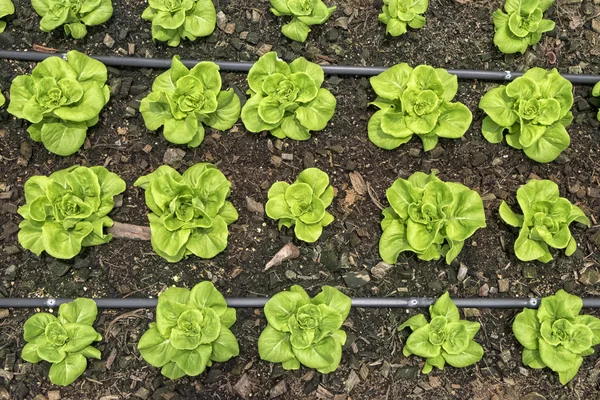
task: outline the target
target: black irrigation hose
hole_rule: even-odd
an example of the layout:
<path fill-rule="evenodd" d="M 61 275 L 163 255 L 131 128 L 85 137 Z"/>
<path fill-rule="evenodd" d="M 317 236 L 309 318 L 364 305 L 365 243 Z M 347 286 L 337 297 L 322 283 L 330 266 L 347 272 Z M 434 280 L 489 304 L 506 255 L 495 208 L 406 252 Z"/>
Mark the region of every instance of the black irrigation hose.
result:
<path fill-rule="evenodd" d="M 169 69 L 171 65 L 171 59 L 159 59 L 132 57 L 98 56 L 91 55 L 91 57 L 109 66 L 123 67 Z M 496 81 L 510 81 L 523 75 L 524 72 L 471 70 L 457 69 L 446 69 L 450 73 L 455 75 L 460 79 L 474 79 Z M 387 69 L 383 67 L 329 65 L 322 65 L 325 74 L 338 75 L 375 76 Z M 6 51 L 0 51 L 0 59 L 40 62 L 51 56 L 65 57 L 65 53 L 46 53 L 31 51 Z M 254 64 L 250 62 L 214 61 L 223 71 L 236 72 L 248 72 Z M 600 75 L 582 74 L 561 74 L 564 78 L 575 84 L 592 85 L 600 81 Z M 200 62 L 195 60 L 182 60 L 183 64 L 190 68 Z"/>
<path fill-rule="evenodd" d="M 381 298 L 372 297 L 368 298 L 352 298 L 352 307 L 375 308 L 424 308 L 430 306 L 437 300 L 436 298 L 410 297 L 403 298 L 397 297 Z M 496 299 L 490 298 L 457 298 L 452 301 L 461 308 L 538 308 L 541 299 L 533 298 L 524 298 L 520 299 L 512 298 L 500 298 Z M 38 298 L 34 299 L 22 298 L 0 298 L 0 308 L 53 308 L 73 300 L 61 298 L 56 299 L 50 298 Z M 94 300 L 99 308 L 129 309 L 134 308 L 154 308 L 157 304 L 157 299 L 143 298 L 95 298 Z M 228 306 L 236 308 L 262 308 L 269 298 L 231 298 L 227 299 Z M 600 298 L 583 298 L 583 308 L 600 308 Z"/>

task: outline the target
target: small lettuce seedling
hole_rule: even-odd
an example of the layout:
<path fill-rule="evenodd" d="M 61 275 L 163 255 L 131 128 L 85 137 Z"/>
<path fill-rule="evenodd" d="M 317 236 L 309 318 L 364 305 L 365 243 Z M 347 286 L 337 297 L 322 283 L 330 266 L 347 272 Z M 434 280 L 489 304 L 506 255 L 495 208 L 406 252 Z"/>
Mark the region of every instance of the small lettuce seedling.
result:
<path fill-rule="evenodd" d="M 323 286 L 321 292 L 312 300 L 301 286 L 294 285 L 287 291 L 280 292 L 269 299 L 264 307 L 264 311 L 268 324 L 259 337 L 258 344 L 259 357 L 263 360 L 275 363 L 281 363 L 284 370 L 296 370 L 300 368 L 300 364 L 326 374 L 336 370 L 341 360 L 342 354 L 342 347 L 346 341 L 346 332 L 340 329 L 348 315 L 351 307 L 351 299 L 336 289 L 330 286 Z"/>
<path fill-rule="evenodd" d="M 193 41 L 200 37 L 204 37 L 209 35 L 214 31 L 216 24 L 216 11 L 214 6 L 212 0 L 148 0 L 149 6 L 145 9 L 142 15 L 143 20 L 152 21 L 152 36 L 154 40 L 165 42 L 170 46 L 175 47 L 179 45 L 181 39 L 187 39 Z"/>
<path fill-rule="evenodd" d="M 401 36 L 407 32 L 407 25 L 414 29 L 421 29 L 425 24 L 426 20 L 423 14 L 428 10 L 429 0 L 383 0 L 383 4 L 382 13 L 378 15 L 378 20 L 386 25 L 386 34 L 393 36 Z"/>
<path fill-rule="evenodd" d="M 87 366 L 87 358 L 101 359 L 101 352 L 90 344 L 102 340 L 102 336 L 92 327 L 97 317 L 97 305 L 92 299 L 79 298 L 71 302 L 59 305 L 58 318 L 49 313 L 41 312 L 33 315 L 24 323 L 24 339 L 27 343 L 22 350 L 21 358 L 26 362 L 37 363 L 43 360 L 52 363 L 49 372 L 50 381 L 56 385 L 65 386 L 74 382 L 85 370 Z"/>
<path fill-rule="evenodd" d="M 399 332 L 408 327 L 413 331 L 406 340 L 403 350 L 404 356 L 416 355 L 427 359 L 421 372 L 427 375 L 435 367 L 443 370 L 446 363 L 457 368 L 462 368 L 477 363 L 482 357 L 484 352 L 482 347 L 473 339 L 480 328 L 480 323 L 460 319 L 459 311 L 446 291 L 429 309 L 431 320 L 428 324 L 424 314 L 419 314 L 410 318 L 398 327 Z"/>
<path fill-rule="evenodd" d="M 107 243 L 112 239 L 112 235 L 104 233 L 104 227 L 113 226 L 113 221 L 108 215 L 114 206 L 114 197 L 125 190 L 126 184 L 120 177 L 101 166 L 87 167 L 73 166 L 46 176 L 34 176 L 28 179 L 24 186 L 25 204 L 19 208 L 18 213 L 25 219 L 19 225 L 18 240 L 22 247 L 38 255 L 43 251 L 56 258 L 69 259 L 80 253 L 82 247 L 94 246 Z"/>
<path fill-rule="evenodd" d="M 325 210 L 332 202 L 334 195 L 333 187 L 329 183 L 329 176 L 318 168 L 308 168 L 300 173 L 297 180 L 292 184 L 280 181 L 273 184 L 268 193 L 268 200 L 265 207 L 266 215 L 275 220 L 279 220 L 277 228 L 281 229 L 283 225 L 288 228 L 294 227 L 295 236 L 300 240 L 311 243 L 316 241 L 321 236 L 323 227 L 332 223 L 335 217 Z"/>
<path fill-rule="evenodd" d="M 240 100 L 233 90 L 221 91 L 221 79 L 218 66 L 212 62 L 200 62 L 190 70 L 181 62 L 179 56 L 173 56 L 171 68 L 157 77 L 153 84 L 151 93 L 141 101 L 140 110 L 148 129 L 154 131 L 164 126 L 163 134 L 169 142 L 177 144 L 186 144 L 190 147 L 196 147 L 201 144 L 204 139 L 205 133 L 204 124 L 218 130 L 226 130 L 231 128 L 239 118 L 240 112 Z"/>
<path fill-rule="evenodd" d="M 573 103 L 572 84 L 560 75 L 556 69 L 549 71 L 539 68 L 533 68 L 507 85 L 502 85 L 487 92 L 480 101 L 479 107 L 485 111 L 487 115 L 484 119 L 482 125 L 483 136 L 491 143 L 498 143 L 502 141 L 504 131 L 507 130 L 506 140 L 509 146 L 523 150 L 527 157 L 541 163 L 548 163 L 557 158 L 570 144 L 570 137 L 565 128 L 573 121 L 573 116 L 570 110 Z"/>
<path fill-rule="evenodd" d="M 8 15 L 10 15 L 14 14 L 15 9 L 13 4 L 11 0 L 0 0 L 0 18 L 2 18 Z M 0 33 L 4 32 L 4 31 L 6 27 L 6 22 L 4 21 L 0 21 Z"/>
<path fill-rule="evenodd" d="M 287 37 L 295 41 L 302 42 L 306 41 L 309 32 L 311 31 L 310 26 L 322 24 L 327 21 L 336 9 L 336 7 L 327 7 L 322 0 L 270 0 L 271 6 L 270 11 L 277 16 L 293 16 L 292 21 L 282 26 L 282 33 Z"/>
<path fill-rule="evenodd" d="M 374 77 L 370 78 L 371 85 L 378 96 L 371 104 L 380 109 L 370 119 L 368 125 L 368 136 L 372 143 L 388 151 L 408 142 L 415 133 L 422 141 L 425 152 L 431 150 L 437 145 L 439 137 L 446 138 L 458 138 L 464 135 L 472 122 L 472 115 L 469 109 L 461 103 L 451 103 L 458 90 L 457 77 L 448 73 L 446 70 L 425 65 L 420 65 L 413 69 L 406 62 L 394 66 Z"/>
<path fill-rule="evenodd" d="M 499 9 L 493 13 L 493 20 L 495 28 L 494 43 L 502 53 L 510 54 L 519 52 L 523 54 L 529 45 L 535 45 L 540 41 L 543 33 L 554 30 L 555 23 L 551 20 L 543 19 L 543 13 L 553 4 L 554 0 L 506 0 L 504 6 L 505 13 Z"/>
<path fill-rule="evenodd" d="M 572 205 L 568 199 L 559 196 L 559 188 L 555 183 L 549 180 L 531 180 L 517 190 L 517 201 L 524 215 L 517 214 L 512 211 L 506 202 L 502 201 L 499 211 L 501 218 L 509 225 L 522 228 L 514 245 L 515 254 L 521 261 L 531 261 L 536 260 L 546 263 L 552 260 L 552 255 L 548 248 L 565 249 L 565 253 L 568 257 L 575 252 L 577 245 L 569 230 L 569 225 L 575 221 L 590 227 L 590 221 L 579 207 Z"/>
<path fill-rule="evenodd" d="M 169 166 L 161 166 L 151 173 L 136 180 L 135 185 L 145 190 L 146 204 L 152 212 L 148 215 L 150 223 L 152 247 L 157 254 L 170 262 L 178 262 L 185 256 L 192 254 L 202 258 L 213 258 L 227 247 L 228 226 L 237 220 L 238 214 L 232 203 L 225 200 L 229 197 L 231 184 L 223 174 L 214 165 L 207 163 L 199 163 L 187 169 L 182 175 Z"/>
<path fill-rule="evenodd" d="M 432 173 L 428 175 L 422 172 L 416 172 L 407 179 L 397 179 L 385 193 L 391 206 L 383 210 L 384 218 L 381 223 L 383 231 L 379 244 L 379 252 L 385 263 L 394 264 L 401 252 L 408 251 L 416 253 L 419 259 L 427 261 L 440 259 L 444 255 L 448 265 L 461 253 L 465 240 L 474 234 L 476 230 L 486 226 L 482 200 L 478 193 L 459 183 L 443 182 Z"/>
<path fill-rule="evenodd" d="M 106 85 L 107 70 L 104 64 L 76 51 L 69 51 L 66 56 L 66 61 L 58 57 L 50 57 L 38 64 L 33 70 L 31 75 L 21 75 L 16 77 L 11 84 L 8 112 L 19 118 L 25 119 L 33 124 L 27 129 L 33 141 L 40 142 L 52 153 L 66 157 L 76 152 L 84 143 L 88 127 L 94 126 L 98 122 L 100 112 L 110 98 L 110 88 Z"/>
<path fill-rule="evenodd" d="M 87 35 L 87 26 L 99 25 L 107 21 L 113 14 L 112 0 L 32 0 L 31 3 L 38 15 L 42 17 L 40 24 L 40 29 L 45 32 L 50 32 L 62 25 L 66 34 L 71 36 L 75 39 L 80 39 Z"/>
<path fill-rule="evenodd" d="M 600 319 L 590 315 L 579 315 L 583 304 L 581 298 L 570 294 L 560 289 L 555 295 L 543 298 L 539 310 L 525 309 L 517 315 L 513 323 L 512 328 L 515 337 L 524 348 L 522 354 L 522 363 L 534 369 L 541 369 L 547 367 L 559 374 L 560 384 L 565 385 L 576 376 L 584 357 L 594 353 L 593 346 L 600 344 Z"/>
<path fill-rule="evenodd" d="M 152 366 L 160 368 L 163 375 L 173 380 L 186 376 L 198 376 L 214 362 L 224 362 L 239 354 L 239 346 L 236 338 L 229 328 L 236 322 L 236 310 L 227 306 L 226 300 L 210 281 L 198 283 L 192 290 L 174 287 L 169 288 L 159 295 L 156 313 L 156 323 L 151 323 L 149 330 L 142 335 L 138 344 L 138 349 L 142 358 Z"/>
<path fill-rule="evenodd" d="M 248 92 L 251 96 L 242 109 L 241 116 L 246 129 L 251 132 L 259 132 L 267 130 L 273 135 L 281 139 L 287 137 L 294 140 L 309 140 L 311 131 L 319 131 L 324 129 L 333 115 L 336 105 L 336 99 L 329 91 L 321 87 L 324 80 L 324 72 L 320 66 L 301 57 L 295 60 L 288 65 L 285 61 L 278 59 L 276 52 L 270 52 L 261 57 L 251 68 L 248 75 L 248 81 L 250 88 Z"/>
<path fill-rule="evenodd" d="M 600 98 L 600 82 L 598 82 L 594 87 L 592 90 L 592 96 Z M 600 122 L 600 108 L 597 115 L 597 118 Z"/>

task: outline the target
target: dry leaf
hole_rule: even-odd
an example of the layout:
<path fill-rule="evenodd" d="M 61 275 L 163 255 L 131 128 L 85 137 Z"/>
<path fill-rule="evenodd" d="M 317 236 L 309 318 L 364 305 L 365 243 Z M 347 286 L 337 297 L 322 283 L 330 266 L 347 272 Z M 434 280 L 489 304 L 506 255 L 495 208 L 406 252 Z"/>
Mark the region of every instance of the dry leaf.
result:
<path fill-rule="evenodd" d="M 300 252 L 298 248 L 292 243 L 287 243 L 283 248 L 279 250 L 276 254 L 265 266 L 264 272 L 271 268 L 279 265 L 284 261 L 296 258 L 300 256 Z"/>
<path fill-rule="evenodd" d="M 363 195 L 367 194 L 367 188 L 364 180 L 360 173 L 356 172 L 352 172 L 349 174 L 352 185 L 352 186 L 356 192 L 360 195 Z"/>

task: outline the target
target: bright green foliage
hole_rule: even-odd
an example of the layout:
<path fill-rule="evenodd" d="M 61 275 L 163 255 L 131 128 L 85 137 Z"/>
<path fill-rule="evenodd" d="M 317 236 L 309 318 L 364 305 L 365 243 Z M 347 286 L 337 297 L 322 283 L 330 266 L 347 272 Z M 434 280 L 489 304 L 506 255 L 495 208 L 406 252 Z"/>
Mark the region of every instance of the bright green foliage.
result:
<path fill-rule="evenodd" d="M 559 196 L 559 188 L 555 183 L 549 180 L 537 180 L 533 179 L 517 190 L 517 200 L 524 215 L 515 214 L 505 202 L 501 203 L 499 211 L 501 218 L 509 225 L 522 228 L 514 245 L 515 254 L 521 261 L 531 261 L 536 260 L 546 263 L 553 260 L 549 248 L 565 249 L 565 253 L 568 257 L 575 252 L 577 245 L 569 230 L 569 225 L 575 221 L 590 227 L 590 221 L 579 207 L 572 205 L 568 199 Z"/>
<path fill-rule="evenodd" d="M 87 366 L 87 358 L 101 359 L 101 352 L 90 344 L 102 340 L 102 337 L 92 326 L 96 319 L 97 313 L 96 303 L 90 299 L 79 298 L 71 302 L 59 305 L 58 318 L 51 314 L 43 312 L 37 313 L 30 317 L 24 324 L 24 339 L 27 343 L 22 350 L 21 357 L 26 362 L 37 363 L 43 360 L 52 363 L 49 373 L 50 381 L 56 385 L 65 386 L 74 382 L 85 370 Z"/>
<path fill-rule="evenodd" d="M 293 16 L 292 21 L 282 26 L 282 33 L 287 37 L 295 41 L 302 42 L 306 41 L 308 33 L 311 31 L 310 26 L 322 24 L 331 16 L 337 7 L 327 7 L 322 0 L 270 0 L 271 6 L 271 12 L 277 16 Z"/>
<path fill-rule="evenodd" d="M 378 17 L 379 21 L 386 24 L 386 34 L 393 36 L 401 36 L 407 32 L 407 25 L 414 29 L 422 28 L 425 24 L 426 20 L 423 14 L 428 10 L 429 0 L 383 0 L 383 7 L 382 12 Z"/>
<path fill-rule="evenodd" d="M 99 25 L 107 21 L 113 14 L 112 0 L 32 0 L 31 3 L 35 10 L 42 18 L 40 25 L 40 29 L 45 32 L 50 32 L 62 25 L 66 34 L 71 36 L 75 39 L 83 38 L 87 33 L 86 26 L 90 26 Z"/>
<path fill-rule="evenodd" d="M 0 18 L 1 18 L 5 16 L 14 14 L 15 9 L 13 4 L 11 0 L 0 0 Z M 6 26 L 6 22 L 4 21 L 0 21 L 0 33 L 4 32 Z"/>
<path fill-rule="evenodd" d="M 33 124 L 27 129 L 32 139 L 43 144 L 52 153 L 66 157 L 76 152 L 85 141 L 87 129 L 98 122 L 100 112 L 110 98 L 110 88 L 106 85 L 107 69 L 102 63 L 76 51 L 71 51 L 66 54 L 67 61 L 57 57 L 50 57 L 38 64 L 33 70 L 31 75 L 19 75 L 13 80 L 10 90 L 10 101 L 8 112 L 19 118 L 25 119 Z"/>
<path fill-rule="evenodd" d="M 592 90 L 592 96 L 600 98 L 600 80 L 594 87 Z M 597 118 L 600 122 L 600 109 L 598 112 Z"/>
<path fill-rule="evenodd" d="M 192 254 L 202 258 L 213 258 L 227 247 L 228 226 L 237 220 L 238 214 L 232 203 L 226 200 L 230 193 L 230 182 L 214 165 L 207 163 L 199 163 L 187 169 L 182 175 L 170 167 L 162 165 L 150 174 L 139 178 L 134 185 L 145 189 L 146 204 L 152 212 L 148 215 L 150 223 L 152 247 L 156 253 L 170 262 L 178 262 L 185 256 Z"/>
<path fill-rule="evenodd" d="M 554 0 L 506 0 L 504 6 L 506 13 L 499 9 L 493 13 L 493 20 L 495 28 L 494 43 L 502 53 L 510 54 L 519 52 L 523 54 L 529 45 L 534 45 L 539 42 L 544 32 L 553 31 L 555 24 L 552 20 L 543 19 L 543 13 L 553 4 Z"/>
<path fill-rule="evenodd" d="M 143 20 L 152 21 L 152 36 L 154 40 L 166 42 L 170 46 L 175 47 L 179 45 L 181 39 L 188 39 L 192 41 L 196 40 L 196 38 L 210 35 L 214 31 L 216 24 L 216 12 L 212 0 L 148 0 L 149 6 L 145 9 L 142 15 Z"/>
<path fill-rule="evenodd" d="M 201 144 L 205 135 L 204 124 L 218 130 L 226 130 L 232 127 L 238 119 L 240 114 L 240 100 L 233 90 L 221 91 L 221 79 L 218 66 L 212 62 L 200 62 L 190 70 L 180 61 L 179 56 L 174 56 L 171 68 L 157 77 L 153 84 L 151 93 L 141 101 L 140 109 L 146 125 L 149 130 L 155 130 L 164 125 L 164 136 L 169 142 L 177 144 L 186 144 L 190 147 L 196 147 Z"/>
<path fill-rule="evenodd" d="M 506 140 L 510 147 L 523 150 L 528 157 L 538 162 L 545 163 L 550 162 L 557 158 L 561 152 L 569 146 L 570 138 L 565 128 L 572 122 L 573 116 L 570 110 L 573 103 L 572 84 L 560 75 L 556 69 L 549 71 L 539 68 L 533 68 L 507 85 L 502 85 L 486 93 L 480 101 L 479 106 L 487 115 L 482 122 L 482 133 L 487 140 L 492 143 L 498 143 L 502 141 L 504 131 L 508 130 Z"/>
<path fill-rule="evenodd" d="M 413 69 L 406 62 L 394 66 L 374 77 L 370 78 L 371 85 L 378 96 L 372 104 L 380 109 L 370 119 L 368 125 L 368 137 L 376 146 L 390 150 L 408 142 L 415 133 L 421 138 L 425 152 L 431 150 L 438 144 L 438 138 L 458 138 L 463 136 L 471 124 L 472 115 L 469 109 L 461 103 L 451 103 L 458 90 L 457 77 L 448 73 L 446 70 L 425 65 L 420 65 Z"/>
<path fill-rule="evenodd" d="M 384 218 L 381 223 L 383 233 L 379 242 L 379 254 L 386 263 L 394 264 L 401 252 L 408 251 L 416 253 L 419 259 L 427 261 L 440 259 L 444 254 L 447 264 L 450 264 L 462 250 L 465 240 L 474 234 L 476 230 L 486 226 L 482 200 L 478 193 L 459 183 L 443 182 L 433 174 L 428 175 L 422 172 L 416 172 L 407 179 L 397 179 L 385 193 L 391 206 L 383 210 Z"/>
<path fill-rule="evenodd" d="M 126 187 L 125 181 L 101 166 L 87 167 L 73 166 L 46 176 L 34 176 L 27 180 L 24 186 L 25 204 L 17 210 L 24 219 L 19 226 L 18 240 L 22 247 L 38 255 L 43 251 L 56 258 L 65 259 L 73 258 L 80 252 L 82 247 L 93 246 L 107 243 L 112 239 L 112 235 L 104 233 L 104 227 L 113 226 L 113 221 L 108 215 L 114 206 L 113 197 L 123 192 Z"/>
<path fill-rule="evenodd" d="M 556 294 L 542 299 L 538 310 L 525 309 L 517 315 L 512 326 L 513 332 L 516 338 L 524 347 L 522 355 L 522 362 L 529 367 L 536 369 L 547 367 L 558 373 L 561 384 L 566 385 L 577 373 L 585 356 L 594 354 L 593 346 L 600 344 L 600 319 L 589 315 L 579 315 L 583 304 L 581 298 L 570 294 L 560 289 Z"/>
<path fill-rule="evenodd" d="M 336 105 L 336 99 L 329 91 L 321 87 L 324 80 L 324 73 L 321 67 L 300 57 L 288 65 L 285 61 L 278 59 L 276 52 L 270 52 L 261 57 L 251 68 L 248 75 L 248 81 L 250 88 L 248 92 L 251 96 L 242 109 L 241 117 L 246 129 L 251 132 L 260 132 L 268 129 L 272 135 L 282 139 L 286 137 L 295 140 L 306 140 L 310 138 L 310 131 L 319 131 L 324 129 L 333 115 Z"/>
<path fill-rule="evenodd" d="M 154 367 L 160 367 L 163 375 L 171 379 L 177 379 L 186 375 L 197 376 L 214 362 L 224 362 L 240 354 L 237 340 L 229 328 L 236 322 L 236 309 L 228 308 L 224 298 L 210 281 L 198 283 L 191 291 L 184 288 L 171 287 L 160 294 L 156 311 L 156 323 L 151 323 L 149 330 L 144 333 L 138 344 L 138 349 L 142 357 Z"/>
<path fill-rule="evenodd" d="M 419 314 L 410 318 L 404 323 L 398 327 L 399 332 L 408 327 L 413 331 L 406 340 L 403 350 L 404 356 L 416 355 L 427 359 L 422 371 L 425 375 L 430 373 L 434 366 L 442 370 L 446 363 L 457 368 L 462 368 L 477 363 L 482 357 L 484 352 L 482 347 L 473 339 L 480 327 L 479 323 L 460 319 L 459 311 L 446 291 L 429 309 L 431 320 L 428 324 L 424 314 Z"/>
<path fill-rule="evenodd" d="M 259 337 L 258 344 L 259 357 L 263 360 L 275 363 L 282 363 L 282 367 L 286 370 L 298 370 L 301 364 L 325 374 L 336 370 L 341 360 L 342 354 L 342 347 L 346 341 L 346 333 L 341 328 L 351 308 L 351 299 L 336 289 L 330 286 L 323 286 L 321 291 L 318 295 L 311 299 L 302 287 L 295 285 L 288 291 L 282 291 L 271 297 L 264 307 L 264 311 L 268 324 Z"/>
<path fill-rule="evenodd" d="M 291 185 L 282 181 L 274 183 L 269 190 L 265 210 L 267 215 L 274 220 L 279 220 L 278 224 L 279 230 L 284 226 L 288 228 L 294 226 L 294 233 L 299 240 L 312 243 L 316 241 L 321 236 L 323 227 L 332 223 L 335 217 L 325 210 L 332 202 L 334 195 L 333 187 L 329 183 L 329 176 L 318 168 L 308 168 L 300 173 L 297 180 Z"/>
<path fill-rule="evenodd" d="M 0 107 L 2 107 L 5 103 L 6 100 L 3 94 L 0 91 Z"/>

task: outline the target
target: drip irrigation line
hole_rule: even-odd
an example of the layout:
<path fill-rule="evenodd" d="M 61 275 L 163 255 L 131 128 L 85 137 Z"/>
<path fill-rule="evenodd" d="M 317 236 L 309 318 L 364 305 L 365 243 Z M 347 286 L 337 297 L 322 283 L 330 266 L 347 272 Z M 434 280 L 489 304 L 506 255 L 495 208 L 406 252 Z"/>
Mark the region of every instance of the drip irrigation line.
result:
<path fill-rule="evenodd" d="M 438 298 L 412 297 L 396 297 L 382 298 L 371 297 L 367 298 L 352 298 L 352 307 L 371 308 L 424 308 L 433 304 Z M 512 298 L 457 298 L 452 300 L 460 308 L 538 308 L 541 299 L 533 298 L 524 298 L 520 299 Z M 0 308 L 54 308 L 73 299 L 57 298 L 0 298 Z M 121 309 L 155 308 L 157 304 L 157 299 L 147 298 L 93 298 L 99 308 L 106 309 L 110 308 Z M 240 308 L 262 308 L 270 298 L 249 297 L 247 298 L 230 298 L 226 299 L 229 307 Z M 583 298 L 583 308 L 600 308 L 600 298 Z"/>
<path fill-rule="evenodd" d="M 169 69 L 171 65 L 171 59 L 160 59 L 133 57 L 99 56 L 89 56 L 109 66 L 120 67 L 143 68 Z M 454 74 L 460 79 L 471 79 L 497 81 L 510 81 L 523 75 L 523 72 L 503 71 L 470 70 L 462 69 L 446 69 L 450 74 Z M 383 67 L 329 65 L 321 65 L 326 74 L 333 75 L 374 76 L 388 69 Z M 49 57 L 56 56 L 66 59 L 66 53 L 47 53 L 31 51 L 11 51 L 5 50 L 0 52 L 0 59 L 39 62 Z M 250 62 L 215 61 L 221 70 L 231 72 L 248 72 L 254 63 Z M 582 74 L 561 74 L 564 78 L 575 84 L 593 85 L 600 81 L 600 75 Z M 181 60 L 183 64 L 190 68 L 196 65 L 200 61 L 192 60 Z"/>

